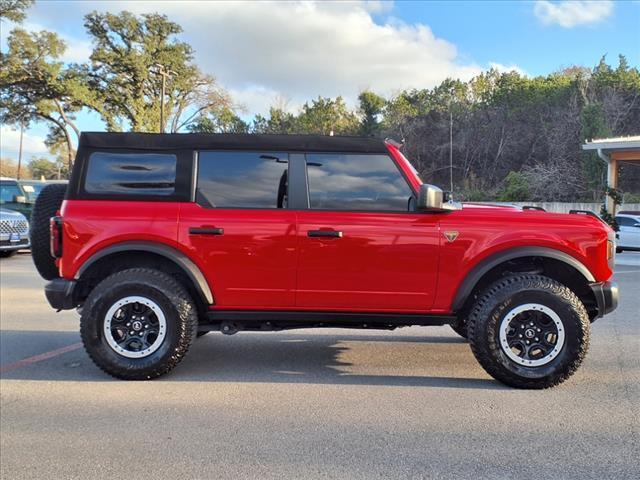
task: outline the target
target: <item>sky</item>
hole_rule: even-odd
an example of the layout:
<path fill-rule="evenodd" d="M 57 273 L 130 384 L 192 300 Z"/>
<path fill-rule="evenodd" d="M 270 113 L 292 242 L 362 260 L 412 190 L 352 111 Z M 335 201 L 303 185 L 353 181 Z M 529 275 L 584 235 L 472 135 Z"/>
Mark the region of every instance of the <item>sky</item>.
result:
<path fill-rule="evenodd" d="M 640 67 L 640 1 L 427 1 L 385 1 L 373 0 L 330 2 L 301 1 L 277 2 L 140 1 L 86 1 L 39 0 L 29 11 L 23 27 L 30 30 L 50 30 L 58 33 L 69 45 L 63 60 L 70 62 L 86 62 L 91 52 L 91 44 L 83 29 L 83 16 L 92 10 L 118 12 L 124 10 L 140 13 L 159 12 L 181 25 L 184 31 L 180 38 L 194 46 L 196 62 L 205 73 L 213 74 L 232 95 L 235 102 L 244 106 L 247 117 L 267 112 L 270 106 L 286 100 L 289 109 L 294 111 L 305 102 L 320 95 L 334 97 L 341 94 L 350 106 L 355 106 L 358 93 L 367 88 L 389 97 L 406 88 L 431 88 L 448 77 L 467 80 L 486 69 L 515 70 L 527 76 L 546 75 L 567 66 L 578 65 L 593 67 L 604 54 L 610 63 L 617 64 L 617 54 L 624 54 L 631 66 Z M 27 162 L 33 155 L 47 155 L 43 141 L 47 131 L 46 124 L 34 124 L 25 132 L 23 157 Z M 2 124 L 0 132 L 0 156 L 16 158 L 19 132 L 11 126 Z M 96 114 L 79 114 L 78 123 L 81 130 L 103 130 L 104 126 Z M 6 52 L 6 38 L 13 25 L 3 21 L 0 34 L 0 48 Z"/>

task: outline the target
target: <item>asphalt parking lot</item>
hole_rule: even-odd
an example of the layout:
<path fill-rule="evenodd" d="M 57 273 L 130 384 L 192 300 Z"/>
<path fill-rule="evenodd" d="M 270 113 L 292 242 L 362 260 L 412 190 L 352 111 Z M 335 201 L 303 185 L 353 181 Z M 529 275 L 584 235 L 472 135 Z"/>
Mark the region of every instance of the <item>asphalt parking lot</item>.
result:
<path fill-rule="evenodd" d="M 169 375 L 150 382 L 126 382 L 110 379 L 91 363 L 79 343 L 77 312 L 54 312 L 46 305 L 40 280 L 27 253 L 0 261 L 0 475 L 2 479 L 41 478 L 178 478 L 547 478 L 638 478 L 640 451 L 640 254 L 619 254 L 616 278 L 621 288 L 621 305 L 615 313 L 593 324 L 591 349 L 581 369 L 565 384 L 547 391 L 524 391 L 507 388 L 491 379 L 477 364 L 468 346 L 446 327 L 416 327 L 387 332 L 348 330 L 305 330 L 282 333 L 243 333 L 230 337 L 212 333 L 198 340 L 183 363 Z"/>

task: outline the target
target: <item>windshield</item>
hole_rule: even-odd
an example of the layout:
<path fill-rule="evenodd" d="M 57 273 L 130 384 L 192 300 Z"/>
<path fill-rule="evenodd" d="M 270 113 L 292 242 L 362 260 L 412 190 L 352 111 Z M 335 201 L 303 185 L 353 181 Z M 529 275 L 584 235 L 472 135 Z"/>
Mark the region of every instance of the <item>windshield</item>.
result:
<path fill-rule="evenodd" d="M 9 203 L 14 203 L 14 196 L 20 196 L 24 195 L 17 183 L 13 182 L 2 182 L 0 185 L 0 204 Z"/>

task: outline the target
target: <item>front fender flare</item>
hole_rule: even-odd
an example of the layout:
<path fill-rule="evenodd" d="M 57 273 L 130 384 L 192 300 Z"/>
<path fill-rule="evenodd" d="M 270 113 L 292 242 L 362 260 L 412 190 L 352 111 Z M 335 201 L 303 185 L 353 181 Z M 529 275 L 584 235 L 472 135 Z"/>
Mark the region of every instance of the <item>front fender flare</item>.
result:
<path fill-rule="evenodd" d="M 564 252 L 544 247 L 516 247 L 496 253 L 483 260 L 473 267 L 457 290 L 452 306 L 452 311 L 456 312 L 461 310 L 469 296 L 482 277 L 491 270 L 504 262 L 518 258 L 529 257 L 537 257 L 550 258 L 561 261 L 572 267 L 583 275 L 589 283 L 594 283 L 596 279 L 586 266 L 574 257 Z"/>

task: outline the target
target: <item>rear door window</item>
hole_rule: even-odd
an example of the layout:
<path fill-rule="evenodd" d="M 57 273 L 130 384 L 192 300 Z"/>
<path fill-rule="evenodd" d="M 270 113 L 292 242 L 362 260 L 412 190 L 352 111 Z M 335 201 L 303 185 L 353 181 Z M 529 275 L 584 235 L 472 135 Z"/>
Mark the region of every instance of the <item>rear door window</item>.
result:
<path fill-rule="evenodd" d="M 199 204 L 208 208 L 249 208 L 274 209 L 287 207 L 288 191 L 288 154 L 281 152 L 244 152 L 204 151 L 198 153 L 198 167 L 196 199 Z"/>
<path fill-rule="evenodd" d="M 143 196 L 171 196 L 175 194 L 177 158 L 175 154 L 155 153 L 128 153 L 94 152 L 89 158 L 84 185 L 84 192 L 101 196 L 118 195 L 130 197 Z"/>

